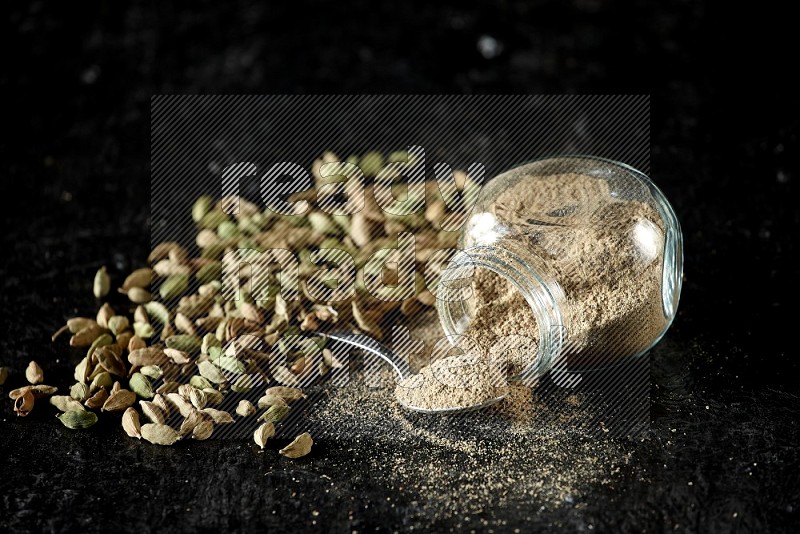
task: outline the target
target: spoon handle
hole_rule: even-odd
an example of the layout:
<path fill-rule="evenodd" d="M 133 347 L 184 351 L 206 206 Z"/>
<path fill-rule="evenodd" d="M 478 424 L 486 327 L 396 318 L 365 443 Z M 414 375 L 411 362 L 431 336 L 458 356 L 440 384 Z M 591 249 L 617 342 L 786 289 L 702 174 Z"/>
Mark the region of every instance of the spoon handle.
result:
<path fill-rule="evenodd" d="M 411 375 L 407 362 L 404 361 L 387 347 L 368 335 L 341 331 L 330 333 L 319 333 L 317 334 L 345 344 L 355 347 L 380 358 L 389 364 L 398 375 L 401 380 Z"/>

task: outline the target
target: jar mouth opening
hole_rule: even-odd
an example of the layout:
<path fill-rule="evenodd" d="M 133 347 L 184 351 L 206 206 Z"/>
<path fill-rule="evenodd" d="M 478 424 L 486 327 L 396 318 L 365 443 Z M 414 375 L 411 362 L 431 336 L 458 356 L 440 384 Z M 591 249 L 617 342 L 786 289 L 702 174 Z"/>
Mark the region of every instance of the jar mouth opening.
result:
<path fill-rule="evenodd" d="M 469 334 L 469 326 L 473 318 L 473 299 L 472 280 L 476 269 L 485 269 L 499 276 L 508 282 L 524 297 L 536 322 L 538 330 L 536 353 L 522 370 L 511 376 L 521 380 L 536 379 L 542 376 L 551 366 L 561 349 L 563 329 L 561 325 L 560 313 L 555 300 L 541 277 L 527 261 L 505 250 L 500 253 L 496 247 L 479 246 L 461 251 L 455 255 L 442 275 L 437 294 L 437 311 L 445 334 L 451 344 L 455 344 L 460 337 Z M 481 346 L 489 340 L 475 339 Z M 469 287 L 469 296 L 464 296 L 464 287 Z M 493 339 L 492 345 L 498 344 L 498 339 Z"/>

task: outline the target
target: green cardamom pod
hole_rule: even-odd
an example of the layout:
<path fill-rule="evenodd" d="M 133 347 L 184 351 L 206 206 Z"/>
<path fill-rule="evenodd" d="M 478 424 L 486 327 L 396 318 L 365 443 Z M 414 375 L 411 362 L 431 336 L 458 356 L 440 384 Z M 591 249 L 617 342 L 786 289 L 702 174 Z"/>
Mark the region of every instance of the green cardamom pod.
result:
<path fill-rule="evenodd" d="M 252 390 L 256 383 L 255 375 L 240 375 L 231 387 L 233 391 L 238 393 L 242 393 Z"/>
<path fill-rule="evenodd" d="M 245 417 L 252 415 L 256 412 L 256 407 L 249 401 L 243 398 L 238 404 L 235 411 L 238 416 Z"/>
<path fill-rule="evenodd" d="M 166 325 L 169 321 L 170 315 L 169 311 L 165 305 L 161 303 L 152 301 L 143 305 L 148 314 L 150 318 L 155 320 L 162 325 Z"/>
<path fill-rule="evenodd" d="M 194 387 L 202 390 L 208 388 L 213 388 L 212 383 L 207 379 L 199 375 L 195 375 L 190 378 L 189 384 Z"/>
<path fill-rule="evenodd" d="M 150 268 L 144 267 L 146 268 L 141 268 L 134 271 L 128 275 L 122 285 L 122 290 L 128 290 L 134 287 L 147 288 L 150 284 L 152 280 L 153 272 Z"/>
<path fill-rule="evenodd" d="M 57 417 L 65 427 L 72 429 L 84 429 L 90 427 L 96 423 L 98 419 L 97 415 L 93 412 L 81 410 L 71 410 L 73 411 L 68 411 L 57 416 Z"/>
<path fill-rule="evenodd" d="M 199 196 L 196 200 L 193 205 L 192 210 L 192 218 L 194 222 L 199 223 L 208 212 L 212 210 L 213 204 L 213 199 L 208 196 Z"/>
<path fill-rule="evenodd" d="M 266 444 L 267 440 L 275 435 L 275 428 L 272 422 L 265 422 L 256 429 L 254 433 L 254 440 L 257 445 L 263 450 Z"/>
<path fill-rule="evenodd" d="M 151 443 L 161 445 L 171 445 L 180 439 L 179 433 L 167 425 L 161 424 L 157 424 L 149 423 L 141 426 L 141 434 L 144 439 Z"/>
<path fill-rule="evenodd" d="M 154 330 L 151 324 L 139 322 L 135 322 L 133 325 L 135 335 L 140 338 L 145 339 L 151 338 L 154 334 Z"/>
<path fill-rule="evenodd" d="M 90 391 L 95 391 L 101 388 L 108 388 L 112 386 L 114 381 L 109 372 L 99 372 L 94 378 L 90 386 Z"/>
<path fill-rule="evenodd" d="M 168 301 L 177 298 L 188 290 L 189 284 L 189 279 L 187 275 L 171 275 L 162 284 L 159 289 L 159 293 L 164 301 Z"/>
<path fill-rule="evenodd" d="M 198 270 L 195 275 L 198 281 L 202 283 L 207 283 L 216 280 L 221 279 L 222 273 L 222 266 L 220 261 L 210 261 Z"/>
<path fill-rule="evenodd" d="M 141 427 L 138 412 L 132 407 L 127 408 L 122 417 L 122 426 L 127 435 L 141 440 Z"/>
<path fill-rule="evenodd" d="M 199 350 L 201 345 L 201 340 L 196 336 L 185 334 L 180 334 L 167 337 L 165 341 L 168 348 L 173 348 L 190 354 Z"/>
<path fill-rule="evenodd" d="M 215 424 L 222 424 L 233 423 L 234 421 L 231 415 L 227 412 L 222 410 L 218 410 L 213 408 L 204 408 L 202 411 L 207 414 L 211 417 Z"/>
<path fill-rule="evenodd" d="M 114 316 L 108 319 L 108 329 L 116 336 L 129 329 L 130 325 L 129 319 L 124 316 Z"/>
<path fill-rule="evenodd" d="M 90 391 L 89 386 L 82 382 L 78 382 L 70 388 L 70 397 L 76 401 L 83 402 L 89 398 Z"/>
<path fill-rule="evenodd" d="M 149 399 L 153 397 L 153 391 L 151 382 L 146 376 L 138 372 L 133 374 L 129 381 L 129 389 L 142 398 Z"/>
<path fill-rule="evenodd" d="M 310 452 L 313 445 L 313 440 L 310 434 L 306 432 L 297 436 L 291 443 L 279 451 L 280 454 L 289 458 L 298 458 L 306 455 Z"/>
<path fill-rule="evenodd" d="M 196 440 L 205 440 L 209 438 L 213 432 L 214 425 L 213 421 L 205 420 L 199 423 L 192 431 L 192 438 Z"/>
<path fill-rule="evenodd" d="M 154 365 L 148 365 L 143 367 L 138 371 L 147 377 L 152 379 L 157 380 L 163 376 L 163 371 L 160 366 Z"/>
<path fill-rule="evenodd" d="M 271 405 L 259 418 L 259 420 L 273 422 L 273 423 L 278 422 L 285 418 L 290 410 L 289 406 Z"/>
<path fill-rule="evenodd" d="M 202 362 L 198 363 L 198 369 L 201 376 L 212 382 L 216 384 L 220 384 L 226 381 L 225 377 L 218 368 L 211 362 L 206 360 Z"/>
<path fill-rule="evenodd" d="M 110 287 L 110 279 L 107 273 L 105 265 L 103 266 L 95 274 L 93 285 L 93 291 L 96 298 L 103 298 L 109 293 Z"/>
<path fill-rule="evenodd" d="M 221 356 L 217 358 L 212 360 L 212 363 L 221 369 L 234 373 L 240 374 L 245 373 L 247 369 L 244 363 L 240 361 L 234 357 L 226 356 Z"/>
<path fill-rule="evenodd" d="M 109 412 L 122 411 L 132 406 L 136 400 L 136 394 L 131 391 L 122 389 L 112 394 L 111 394 L 102 407 L 102 411 Z"/>
<path fill-rule="evenodd" d="M 137 287 L 133 287 L 127 290 L 127 295 L 130 301 L 136 304 L 144 304 L 149 302 L 152 300 L 152 296 L 150 292 L 143 288 Z"/>

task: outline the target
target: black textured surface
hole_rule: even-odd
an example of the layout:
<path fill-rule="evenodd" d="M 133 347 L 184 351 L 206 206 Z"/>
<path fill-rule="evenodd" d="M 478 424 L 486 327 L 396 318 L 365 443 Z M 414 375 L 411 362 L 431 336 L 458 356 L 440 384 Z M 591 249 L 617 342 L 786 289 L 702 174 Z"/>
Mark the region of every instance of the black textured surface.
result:
<path fill-rule="evenodd" d="M 747 11 L 722 30 L 713 10 L 701 3 L 678 2 L 661 5 L 586 2 L 484 3 L 468 8 L 456 2 L 436 7 L 421 2 L 336 4 L 330 13 L 318 5 L 284 7 L 203 1 L 192 10 L 155 3 L 124 8 L 97 3 L 76 12 L 72 3 L 19 5 L 3 16 L 2 34 L 10 37 L 0 78 L 6 102 L 6 135 L 0 146 L 3 186 L 3 259 L 0 268 L 0 363 L 18 371 L 0 390 L 3 397 L 20 383 L 25 363 L 32 358 L 45 362 L 46 373 L 66 385 L 75 355 L 49 343 L 49 336 L 68 316 L 95 312 L 89 284 L 96 266 L 107 263 L 115 276 L 140 264 L 148 249 L 149 157 L 149 98 L 154 93 L 499 92 L 629 92 L 653 94 L 651 174 L 676 207 L 686 238 L 686 282 L 677 322 L 653 355 L 653 433 L 646 440 L 624 444 L 634 466 L 608 486 L 586 488 L 579 501 L 541 510 L 536 502 L 486 509 L 473 521 L 506 522 L 496 530 L 564 527 L 571 531 L 790 531 L 800 512 L 800 473 L 796 349 L 793 343 L 793 290 L 797 291 L 797 196 L 799 133 L 797 100 L 780 97 L 788 88 L 787 75 L 760 60 L 781 50 L 786 34 L 778 16 L 768 22 L 769 36 L 754 38 L 759 18 Z M 0 531 L 162 530 L 359 530 L 450 529 L 454 524 L 417 505 L 416 488 L 385 487 L 386 474 L 359 468 L 371 451 L 322 443 L 308 459 L 291 463 L 272 450 L 258 455 L 251 443 L 208 442 L 172 449 L 144 446 L 125 438 L 116 426 L 104 423 L 87 433 L 66 432 L 45 409 L 17 421 L 6 399 L 0 405 Z M 498 57 L 483 58 L 476 43 L 486 34 L 504 45 Z"/>

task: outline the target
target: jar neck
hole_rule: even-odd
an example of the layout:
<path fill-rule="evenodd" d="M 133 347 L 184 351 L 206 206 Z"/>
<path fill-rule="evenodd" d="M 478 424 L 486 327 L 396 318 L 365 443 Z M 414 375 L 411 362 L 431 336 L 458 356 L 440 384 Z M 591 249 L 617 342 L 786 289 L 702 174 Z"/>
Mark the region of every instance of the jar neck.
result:
<path fill-rule="evenodd" d="M 538 328 L 539 343 L 536 356 L 528 367 L 518 375 L 522 380 L 539 378 L 551 368 L 561 351 L 564 340 L 564 331 L 560 308 L 556 297 L 560 290 L 557 281 L 547 270 L 543 261 L 529 250 L 505 242 L 500 244 L 474 246 L 456 254 L 442 274 L 437 295 L 437 310 L 445 333 L 452 343 L 467 330 L 472 315 L 471 298 L 474 303 L 471 285 L 471 279 L 476 268 L 488 269 L 508 281 L 522 294 L 534 315 Z"/>

